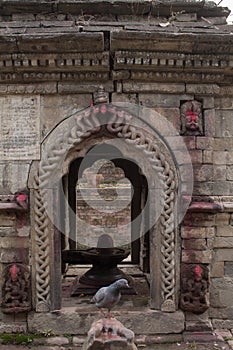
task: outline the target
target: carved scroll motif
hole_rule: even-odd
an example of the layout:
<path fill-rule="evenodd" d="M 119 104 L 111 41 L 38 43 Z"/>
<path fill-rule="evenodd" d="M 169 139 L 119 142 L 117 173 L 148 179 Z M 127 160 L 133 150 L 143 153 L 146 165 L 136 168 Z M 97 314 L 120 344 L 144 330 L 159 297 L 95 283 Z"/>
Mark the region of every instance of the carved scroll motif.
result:
<path fill-rule="evenodd" d="M 202 264 L 183 264 L 181 268 L 181 296 L 180 305 L 183 310 L 191 312 L 198 314 L 202 313 L 209 308 L 209 274 L 208 267 Z"/>
<path fill-rule="evenodd" d="M 175 229 L 174 206 L 175 198 L 174 191 L 176 191 L 177 185 L 174 172 L 158 144 L 155 140 L 150 140 L 142 130 L 130 125 L 130 116 L 128 112 L 111 105 L 105 104 L 99 106 L 95 106 L 91 109 L 75 116 L 76 124 L 73 128 L 60 136 L 52 147 L 48 152 L 45 159 L 40 163 L 38 175 L 35 179 L 36 197 L 34 210 L 35 212 L 35 230 L 36 234 L 35 241 L 37 245 L 36 250 L 36 289 L 37 311 L 43 312 L 50 310 L 50 260 L 51 258 L 50 253 L 49 240 L 47 232 L 48 228 L 47 222 L 49 221 L 46 211 L 47 203 L 43 193 L 46 192 L 48 180 L 60 165 L 61 159 L 73 145 L 77 145 L 92 135 L 99 132 L 103 123 L 103 117 L 107 119 L 106 128 L 109 133 L 124 139 L 135 146 L 148 160 L 153 170 L 160 180 L 160 186 L 162 193 L 161 200 L 162 210 L 160 218 L 161 246 L 161 294 L 162 304 L 161 308 L 165 311 L 175 311 L 175 292 L 176 288 L 175 271 Z"/>
<path fill-rule="evenodd" d="M 181 135 L 189 136 L 193 136 L 202 135 L 203 133 L 202 107 L 200 102 L 196 101 L 189 101 L 184 103 L 183 103 L 180 108 Z"/>
<path fill-rule="evenodd" d="M 5 270 L 5 281 L 3 285 L 2 292 L 2 305 L 4 313 L 15 313 L 22 312 L 30 310 L 29 281 L 29 271 L 27 267 L 21 264 L 12 264 L 7 266 Z"/>

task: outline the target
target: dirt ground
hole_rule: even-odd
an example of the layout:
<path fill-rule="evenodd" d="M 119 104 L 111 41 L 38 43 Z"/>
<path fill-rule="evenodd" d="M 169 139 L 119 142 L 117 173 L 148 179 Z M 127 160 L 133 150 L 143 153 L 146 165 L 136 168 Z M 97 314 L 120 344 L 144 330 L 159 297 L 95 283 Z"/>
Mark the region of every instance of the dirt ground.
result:
<path fill-rule="evenodd" d="M 205 343 L 200 343 L 192 342 L 194 343 L 189 343 L 157 344 L 149 346 L 142 346 L 138 345 L 138 350 L 230 350 L 233 348 L 229 346 L 227 342 Z M 63 347 L 65 346 L 34 346 L 32 345 L 28 346 L 6 345 L 1 345 L 0 350 L 30 350 L 28 349 L 37 350 L 81 350 L 81 347 L 73 346 Z"/>

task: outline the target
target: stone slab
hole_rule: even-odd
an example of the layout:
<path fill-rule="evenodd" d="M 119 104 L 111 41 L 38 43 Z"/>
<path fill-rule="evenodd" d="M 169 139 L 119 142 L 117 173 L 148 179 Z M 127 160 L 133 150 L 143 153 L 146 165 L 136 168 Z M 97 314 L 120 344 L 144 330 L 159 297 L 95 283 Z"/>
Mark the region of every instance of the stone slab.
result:
<path fill-rule="evenodd" d="M 0 126 L 1 124 L 0 133 L 0 159 L 5 160 L 17 160 L 40 159 L 40 96 L 9 96 L 0 98 Z"/>
<path fill-rule="evenodd" d="M 124 326 L 132 330 L 136 334 L 147 334 L 145 335 L 156 334 L 181 333 L 184 329 L 184 316 L 183 312 L 179 311 L 172 313 L 165 313 L 153 310 L 144 310 L 144 312 L 123 312 L 119 313 L 115 312 L 114 315 Z M 99 318 L 99 314 L 80 313 L 78 314 L 75 310 L 69 311 L 66 309 L 52 313 L 30 313 L 28 319 L 29 332 L 42 332 L 47 329 L 51 329 L 55 335 L 68 334 L 76 334 L 85 335 L 88 331 L 92 323 Z"/>
<path fill-rule="evenodd" d="M 18 50 L 22 52 L 29 52 L 27 51 L 36 52 L 67 52 L 100 52 L 104 50 L 104 33 L 81 33 L 77 32 L 75 33 L 65 33 L 67 34 L 56 33 L 48 34 L 50 33 L 39 34 L 23 35 L 18 38 Z"/>

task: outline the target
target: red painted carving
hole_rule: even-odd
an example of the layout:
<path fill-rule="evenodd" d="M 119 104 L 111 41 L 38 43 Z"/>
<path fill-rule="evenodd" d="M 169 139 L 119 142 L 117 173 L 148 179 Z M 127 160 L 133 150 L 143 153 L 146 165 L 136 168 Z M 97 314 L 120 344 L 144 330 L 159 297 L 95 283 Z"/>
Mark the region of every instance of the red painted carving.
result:
<path fill-rule="evenodd" d="M 204 312 L 209 306 L 209 274 L 207 266 L 198 264 L 199 265 L 193 264 L 183 264 L 181 267 L 181 294 L 180 305 L 183 310 L 199 314 Z"/>
<path fill-rule="evenodd" d="M 191 136 L 202 135 L 203 133 L 203 129 L 202 112 L 201 103 L 197 101 L 189 101 L 184 103 L 183 103 L 180 109 L 181 125 L 181 134 L 184 135 Z"/>
<path fill-rule="evenodd" d="M 26 311 L 30 310 L 29 286 L 29 272 L 28 268 L 21 264 L 13 264 L 7 266 L 5 272 L 5 281 L 3 285 L 2 294 L 2 305 L 4 313 L 14 313 Z"/>

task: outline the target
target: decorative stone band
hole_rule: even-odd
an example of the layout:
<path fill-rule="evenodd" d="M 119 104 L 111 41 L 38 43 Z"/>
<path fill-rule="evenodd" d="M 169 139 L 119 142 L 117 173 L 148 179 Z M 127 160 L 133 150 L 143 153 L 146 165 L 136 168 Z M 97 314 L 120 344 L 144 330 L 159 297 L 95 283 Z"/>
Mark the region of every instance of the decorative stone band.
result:
<path fill-rule="evenodd" d="M 151 167 L 159 180 L 162 193 L 160 203 L 162 210 L 160 218 L 159 229 L 161 236 L 161 255 L 160 259 L 161 269 L 161 309 L 170 312 L 175 311 L 176 307 L 175 296 L 176 287 L 175 268 L 175 228 L 174 205 L 176 197 L 177 186 L 177 182 L 174 171 L 170 165 L 165 154 L 163 154 L 163 148 L 158 146 L 158 140 L 149 139 L 146 133 L 134 126 L 130 125 L 130 121 L 131 117 L 128 111 L 124 111 L 122 108 L 106 104 L 103 104 L 89 109 L 80 114 L 74 116 L 75 123 L 73 127 L 65 133 L 61 133 L 54 143 L 48 147 L 38 167 L 38 173 L 34 180 L 35 196 L 35 203 L 34 210 L 35 214 L 36 274 L 36 310 L 40 312 L 45 312 L 51 310 L 51 252 L 49 232 L 49 219 L 47 211 L 50 205 L 47 195 L 50 179 L 54 177 L 63 164 L 64 158 L 68 153 L 71 148 L 77 147 L 82 141 L 99 132 L 103 123 L 104 118 L 106 118 L 106 128 L 111 138 L 113 134 L 120 138 L 124 138 L 126 142 L 133 144 L 148 160 Z"/>
<path fill-rule="evenodd" d="M 28 197 L 26 193 L 18 193 L 11 195 L 12 194 L 6 195 L 0 195 L 0 211 L 15 211 L 26 212 L 28 208 Z"/>
<path fill-rule="evenodd" d="M 201 202 L 192 202 L 189 207 L 188 210 L 188 211 L 195 212 L 233 212 L 233 201 L 231 202 L 203 202 L 199 201 Z"/>

